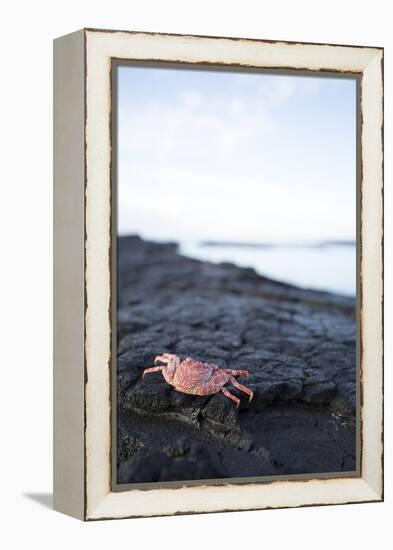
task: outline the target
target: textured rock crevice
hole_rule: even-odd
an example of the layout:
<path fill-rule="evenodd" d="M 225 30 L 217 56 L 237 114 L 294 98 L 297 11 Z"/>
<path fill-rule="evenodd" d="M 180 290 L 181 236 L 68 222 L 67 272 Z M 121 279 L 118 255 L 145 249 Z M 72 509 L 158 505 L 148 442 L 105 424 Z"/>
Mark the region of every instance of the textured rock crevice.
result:
<path fill-rule="evenodd" d="M 261 277 L 252 270 L 226 263 L 217 265 L 187 258 L 178 254 L 176 245 L 144 242 L 137 237 L 122 237 L 118 244 L 118 354 L 117 377 L 118 412 L 118 482 L 140 482 L 323 472 L 350 471 L 355 469 L 356 355 L 356 318 L 355 301 L 350 298 L 301 289 Z M 220 393 L 206 398 L 181 394 L 166 384 L 161 374 L 157 373 L 141 378 L 143 370 L 153 364 L 155 356 L 166 352 L 215 363 L 221 367 L 249 370 L 250 376 L 246 383 L 256 395 L 249 405 L 245 396 L 232 387 L 230 391 L 242 399 L 240 410 Z"/>

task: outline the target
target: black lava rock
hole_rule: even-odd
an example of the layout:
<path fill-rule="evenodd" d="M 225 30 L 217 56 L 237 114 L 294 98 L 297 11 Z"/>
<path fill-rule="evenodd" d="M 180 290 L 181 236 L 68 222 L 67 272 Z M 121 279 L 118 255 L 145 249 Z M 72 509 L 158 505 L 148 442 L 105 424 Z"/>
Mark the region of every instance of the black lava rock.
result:
<path fill-rule="evenodd" d="M 175 243 L 160 244 L 144 241 L 135 236 L 118 238 L 118 351 L 117 376 L 118 438 L 117 446 L 118 482 L 127 483 L 322 472 L 352 471 L 355 467 L 356 429 L 356 302 L 350 298 L 298 288 L 262 277 L 252 269 L 245 269 L 229 263 L 213 264 L 184 257 L 179 254 Z M 204 397 L 182 394 L 167 384 L 159 371 L 142 378 L 143 369 L 153 366 L 155 357 L 165 352 L 214 363 L 223 368 L 249 370 L 250 377 L 238 381 L 253 390 L 254 398 L 249 404 L 248 396 L 228 383 L 226 388 L 242 400 L 239 408 L 221 393 Z"/>

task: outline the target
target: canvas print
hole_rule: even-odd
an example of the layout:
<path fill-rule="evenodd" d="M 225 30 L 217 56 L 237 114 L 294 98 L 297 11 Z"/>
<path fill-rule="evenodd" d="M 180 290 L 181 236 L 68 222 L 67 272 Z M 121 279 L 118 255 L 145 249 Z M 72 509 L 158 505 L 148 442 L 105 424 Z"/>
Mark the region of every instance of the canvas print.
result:
<path fill-rule="evenodd" d="M 357 80 L 348 76 L 233 70 L 202 66 L 123 63 L 115 67 L 113 150 L 116 242 L 116 359 L 113 370 L 116 393 L 115 440 L 115 484 L 125 487 L 130 484 L 266 479 L 272 477 L 357 475 L 359 459 L 358 430 L 359 394 L 357 310 Z"/>

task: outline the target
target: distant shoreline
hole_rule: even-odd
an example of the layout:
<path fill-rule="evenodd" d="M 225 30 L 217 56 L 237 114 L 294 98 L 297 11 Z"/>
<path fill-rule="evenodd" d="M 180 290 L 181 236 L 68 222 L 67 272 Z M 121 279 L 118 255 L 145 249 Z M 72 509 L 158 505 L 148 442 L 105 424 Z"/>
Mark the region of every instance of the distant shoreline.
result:
<path fill-rule="evenodd" d="M 203 241 L 199 241 L 199 245 L 205 247 L 220 247 L 243 248 L 263 249 L 268 248 L 314 248 L 337 247 L 356 247 L 356 241 L 350 240 L 331 240 L 312 242 L 289 242 L 277 243 L 267 242 L 263 243 L 249 242 L 225 241 L 215 241 L 205 240 Z"/>
<path fill-rule="evenodd" d="M 215 263 L 230 262 L 242 267 L 252 267 L 260 275 L 300 287 L 336 293 L 341 295 L 356 296 L 356 242 L 347 240 L 337 241 L 331 240 L 308 242 L 249 242 L 233 241 L 201 240 L 194 244 L 185 242 L 180 244 L 180 251 L 183 255 Z"/>
<path fill-rule="evenodd" d="M 252 268 L 260 275 L 271 280 L 298 287 L 298 288 L 331 293 L 342 296 L 355 298 L 357 285 L 356 266 L 356 242 L 352 240 L 328 240 L 301 242 L 249 242 L 222 240 L 201 240 L 192 242 L 177 240 L 154 241 L 144 237 L 144 242 L 170 247 L 180 255 L 215 265 L 223 263 L 231 263 L 242 268 Z M 119 235 L 119 239 L 143 238 L 135 235 Z"/>

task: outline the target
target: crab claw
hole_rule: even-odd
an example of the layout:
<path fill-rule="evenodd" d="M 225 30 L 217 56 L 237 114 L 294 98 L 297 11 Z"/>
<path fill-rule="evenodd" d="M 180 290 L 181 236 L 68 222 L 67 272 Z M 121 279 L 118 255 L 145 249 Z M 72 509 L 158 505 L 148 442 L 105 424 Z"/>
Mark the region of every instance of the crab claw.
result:
<path fill-rule="evenodd" d="M 153 373 L 161 371 L 165 369 L 165 367 L 161 366 L 156 367 L 148 368 L 143 371 L 142 378 L 144 378 L 146 374 Z"/>

